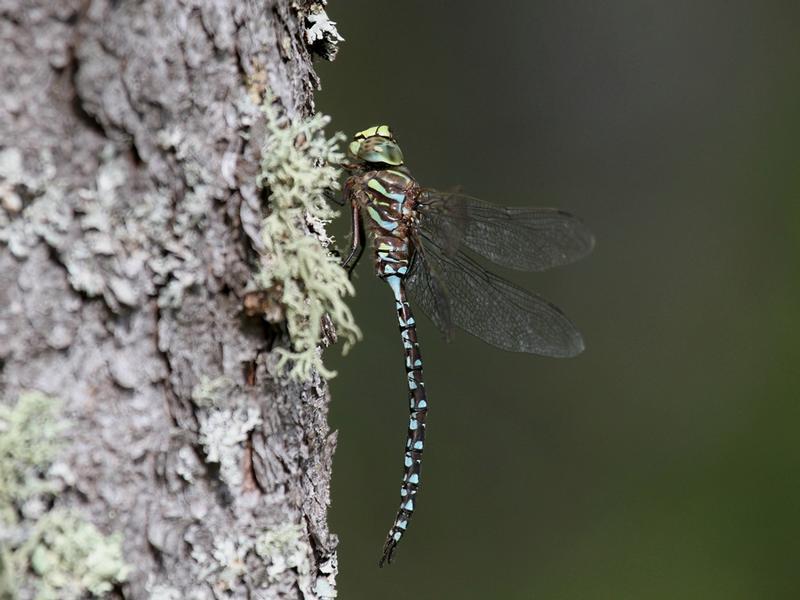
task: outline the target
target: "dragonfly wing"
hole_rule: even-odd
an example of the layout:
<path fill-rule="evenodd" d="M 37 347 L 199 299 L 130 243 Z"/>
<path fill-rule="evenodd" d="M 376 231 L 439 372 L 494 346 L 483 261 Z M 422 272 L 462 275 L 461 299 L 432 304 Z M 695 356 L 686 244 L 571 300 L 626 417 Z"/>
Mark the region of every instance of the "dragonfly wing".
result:
<path fill-rule="evenodd" d="M 573 323 L 556 307 L 546 300 L 523 289 L 484 269 L 465 253 L 460 251 L 449 257 L 445 247 L 423 233 L 424 260 L 414 265 L 407 281 L 407 287 L 411 296 L 441 329 L 442 314 L 437 304 L 437 294 L 444 290 L 449 298 L 449 318 L 451 323 L 501 349 L 555 357 L 572 357 L 583 351 L 584 345 L 581 335 Z"/>
<path fill-rule="evenodd" d="M 421 216 L 420 225 L 433 239 L 442 240 L 444 250 L 452 257 L 462 245 L 499 265 L 525 271 L 540 271 L 574 262 L 591 253 L 595 238 L 579 218 L 560 210 L 545 208 L 515 207 L 509 208 L 495 206 L 476 198 L 453 192 L 449 193 L 425 189 L 420 196 L 418 209 Z"/>
<path fill-rule="evenodd" d="M 426 247 L 415 237 L 415 251 L 412 265 L 405 283 L 412 299 L 440 330 L 448 341 L 452 340 L 453 326 L 450 295 L 441 277 L 433 270 L 428 257 Z"/>

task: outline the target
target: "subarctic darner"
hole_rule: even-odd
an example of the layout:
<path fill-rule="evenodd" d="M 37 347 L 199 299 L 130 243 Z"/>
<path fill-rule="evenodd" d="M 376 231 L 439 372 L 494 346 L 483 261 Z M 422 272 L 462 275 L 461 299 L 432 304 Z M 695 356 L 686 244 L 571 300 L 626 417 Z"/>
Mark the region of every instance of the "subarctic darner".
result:
<path fill-rule="evenodd" d="M 343 166 L 351 173 L 344 186 L 345 201 L 351 203 L 353 232 L 352 249 L 343 264 L 352 270 L 364 250 L 365 223 L 375 252 L 376 275 L 388 283 L 394 295 L 404 351 L 411 412 L 405 449 L 400 508 L 386 540 L 379 565 L 390 561 L 415 509 L 425 437 L 425 423 L 428 406 L 415 321 L 405 292 L 448 338 L 456 326 L 502 349 L 554 357 L 570 357 L 579 354 L 585 347 L 579 331 L 557 307 L 482 268 L 470 254 L 476 254 L 500 266 L 526 271 L 539 271 L 576 261 L 590 253 L 595 242 L 591 233 L 578 218 L 559 210 L 543 208 L 501 208 L 459 193 L 446 193 L 420 187 L 405 165 L 403 154 L 388 126 L 382 124 L 357 133 L 348 148 L 349 161 Z"/>

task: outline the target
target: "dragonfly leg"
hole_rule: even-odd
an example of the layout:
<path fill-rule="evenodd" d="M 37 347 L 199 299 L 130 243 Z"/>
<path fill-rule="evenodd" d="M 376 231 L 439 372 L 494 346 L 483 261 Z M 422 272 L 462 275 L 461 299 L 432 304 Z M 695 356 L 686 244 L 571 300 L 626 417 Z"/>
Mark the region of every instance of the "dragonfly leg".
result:
<path fill-rule="evenodd" d="M 341 207 L 345 205 L 345 200 L 340 198 L 339 194 L 338 194 L 332 189 L 329 188 L 323 191 L 323 195 L 327 201 L 331 202 Z"/>
<path fill-rule="evenodd" d="M 350 278 L 354 269 L 363 254 L 364 250 L 363 240 L 364 234 L 364 227 L 360 211 L 357 204 L 353 201 L 352 206 L 351 220 L 352 226 L 352 239 L 350 252 L 346 258 L 342 263 L 342 267 L 347 269 Z"/>

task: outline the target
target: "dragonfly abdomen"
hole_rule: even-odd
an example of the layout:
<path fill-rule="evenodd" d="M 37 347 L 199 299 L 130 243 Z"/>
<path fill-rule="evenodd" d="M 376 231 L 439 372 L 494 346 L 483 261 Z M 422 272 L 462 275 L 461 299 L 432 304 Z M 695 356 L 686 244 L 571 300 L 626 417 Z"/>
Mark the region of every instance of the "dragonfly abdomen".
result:
<path fill-rule="evenodd" d="M 395 296 L 399 327 L 404 348 L 406 373 L 409 392 L 409 400 L 410 416 L 404 458 L 404 474 L 401 490 L 401 504 L 386 540 L 380 564 L 391 561 L 395 549 L 407 528 L 415 507 L 417 493 L 420 483 L 420 475 L 425 436 L 425 420 L 428 408 L 423 377 L 422 360 L 416 333 L 416 324 L 410 307 L 406 299 L 402 276 L 390 275 L 385 278 Z"/>
<path fill-rule="evenodd" d="M 398 276 L 403 279 L 407 274 L 410 264 L 410 249 L 407 239 L 391 236 L 382 235 L 374 237 L 375 253 L 375 267 L 377 275 L 384 279 L 390 276 Z"/>

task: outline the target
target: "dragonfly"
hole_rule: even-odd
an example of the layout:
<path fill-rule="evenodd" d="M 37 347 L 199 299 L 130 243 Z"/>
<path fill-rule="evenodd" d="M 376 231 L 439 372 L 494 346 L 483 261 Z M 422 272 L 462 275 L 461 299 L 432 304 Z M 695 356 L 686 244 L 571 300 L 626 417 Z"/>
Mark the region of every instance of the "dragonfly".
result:
<path fill-rule="evenodd" d="M 403 153 L 388 125 L 378 125 L 356 133 L 348 146 L 344 167 L 349 175 L 344 184 L 344 201 L 351 208 L 352 240 L 349 254 L 342 264 L 351 273 L 361 257 L 369 234 L 377 276 L 386 282 L 392 290 L 404 352 L 410 412 L 405 448 L 400 506 L 386 539 L 379 565 L 391 563 L 398 544 L 406 532 L 416 506 L 424 448 L 428 399 L 425 389 L 422 360 L 411 303 L 421 308 L 449 341 L 457 327 L 503 350 L 553 357 L 574 357 L 585 349 L 580 331 L 556 306 L 482 267 L 476 260 L 476 255 L 500 266 L 525 271 L 540 271 L 574 262 L 592 252 L 595 238 L 580 219 L 568 213 L 551 208 L 499 207 L 459 192 L 444 192 L 420 186 L 404 162 Z"/>

